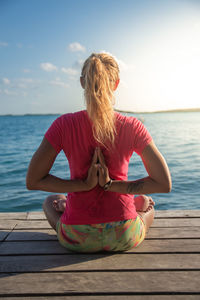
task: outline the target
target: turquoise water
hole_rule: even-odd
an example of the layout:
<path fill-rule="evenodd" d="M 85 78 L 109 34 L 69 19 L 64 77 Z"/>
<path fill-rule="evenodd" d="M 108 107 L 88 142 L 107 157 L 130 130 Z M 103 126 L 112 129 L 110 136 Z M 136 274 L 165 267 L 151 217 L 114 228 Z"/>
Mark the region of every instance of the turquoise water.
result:
<path fill-rule="evenodd" d="M 200 112 L 186 112 L 184 113 L 157 113 L 138 115 L 134 115 L 138 118 L 142 117 L 157 146 L 167 161 L 172 177 L 173 185 L 172 192 L 168 194 L 154 194 L 152 195 L 156 203 L 156 209 L 200 209 L 200 198 L 199 194 L 200 190 Z M 37 191 L 28 191 L 25 186 L 25 178 L 28 165 L 33 154 L 39 145 L 45 132 L 57 115 L 47 115 L 45 116 L 0 116 L 0 188 L 1 192 L 0 203 L 0 211 L 5 212 L 41 210 L 43 201 L 49 193 Z M 134 180 L 146 176 L 146 172 L 139 156 L 134 153 L 131 159 L 129 167 L 129 179 Z M 68 179 L 70 175 L 69 170 L 68 163 L 63 153 L 58 155 L 52 170 L 52 174 Z"/>

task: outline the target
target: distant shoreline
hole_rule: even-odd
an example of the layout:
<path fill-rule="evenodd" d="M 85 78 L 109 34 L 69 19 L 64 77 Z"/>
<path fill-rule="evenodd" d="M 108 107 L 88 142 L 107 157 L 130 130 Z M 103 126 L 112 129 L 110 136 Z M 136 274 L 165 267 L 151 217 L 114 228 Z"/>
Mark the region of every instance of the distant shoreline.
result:
<path fill-rule="evenodd" d="M 177 109 L 169 110 L 165 110 L 146 112 L 145 111 L 143 112 L 128 111 L 124 110 L 115 109 L 115 111 L 125 113 L 140 114 L 144 114 L 159 113 L 171 113 L 176 112 L 174 113 L 179 112 L 200 112 L 200 108 L 189 108 L 187 109 Z"/>
<path fill-rule="evenodd" d="M 142 111 L 141 112 L 131 111 L 126 110 L 114 109 L 115 111 L 123 113 L 138 114 L 144 114 L 161 113 L 169 113 L 186 112 L 200 112 L 200 108 L 189 108 L 187 109 L 180 109 L 168 110 L 152 111 L 148 112 Z M 35 114 L 28 113 L 26 114 L 0 114 L 0 116 L 47 116 L 62 115 L 62 113 L 51 113 L 43 114 L 35 113 Z"/>

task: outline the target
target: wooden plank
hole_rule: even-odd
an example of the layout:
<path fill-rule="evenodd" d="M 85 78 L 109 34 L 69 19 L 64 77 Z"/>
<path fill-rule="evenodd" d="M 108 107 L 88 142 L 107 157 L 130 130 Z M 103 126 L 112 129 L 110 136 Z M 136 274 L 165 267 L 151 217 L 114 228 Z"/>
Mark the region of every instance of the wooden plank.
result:
<path fill-rule="evenodd" d="M 195 219 L 197 218 L 191 219 L 184 219 L 178 218 L 180 219 L 155 219 L 152 225 L 152 229 L 154 227 L 187 227 L 185 226 L 192 227 L 196 226 L 200 227 L 200 219 Z M 46 229 L 51 228 L 47 220 L 42 221 L 34 220 L 36 221 L 30 220 L 32 221 L 19 221 L 18 225 L 17 223 L 16 229 L 36 229 Z"/>
<path fill-rule="evenodd" d="M 0 216 L 0 220 L 25 220 L 27 219 L 27 212 L 10 212 L 2 213 L 1 211 Z"/>
<path fill-rule="evenodd" d="M 200 217 L 200 210 L 155 210 L 155 218 L 171 218 L 178 217 L 176 218 L 183 217 Z"/>
<path fill-rule="evenodd" d="M 6 231 L 0 230 L 0 241 L 3 241 L 9 233 L 11 231 Z"/>
<path fill-rule="evenodd" d="M 42 220 L 46 219 L 46 217 L 43 211 L 38 211 L 34 212 L 28 212 L 27 219 L 28 220 L 36 219 L 38 220 Z"/>
<path fill-rule="evenodd" d="M 165 218 L 167 219 L 155 219 L 151 227 L 187 227 L 192 227 L 196 226 L 200 227 L 200 218 L 184 218 L 170 219 Z"/>
<path fill-rule="evenodd" d="M 146 239 L 152 239 L 159 238 L 157 239 L 163 238 L 161 239 L 174 238 L 200 238 L 200 228 L 198 227 L 191 228 L 191 227 L 168 228 L 166 228 L 168 227 L 164 228 L 150 228 L 150 229 L 146 236 Z M 15 241 L 48 240 L 57 240 L 57 238 L 55 230 L 51 229 L 35 229 L 31 230 L 27 229 L 21 230 L 16 230 L 14 229 L 9 235 L 6 240 L 7 241 Z M 6 236 L 6 231 L 0 231 L 0 239 Z"/>
<path fill-rule="evenodd" d="M 46 217 L 43 211 L 35 211 L 33 212 L 0 212 L 0 217 L 1 221 L 3 219 L 9 220 L 7 219 L 24 220 L 29 220 L 33 219 L 40 220 L 44 220 L 47 218 Z M 155 210 L 155 218 L 179 218 L 192 217 L 200 217 L 200 210 Z"/>
<path fill-rule="evenodd" d="M 171 239 L 173 240 L 168 239 L 158 240 L 145 240 L 137 247 L 133 249 L 128 251 L 128 253 L 177 253 L 175 252 L 182 253 L 200 253 L 200 239 Z M 54 254 L 71 253 L 67 249 L 63 247 L 56 241 L 36 241 L 10 242 L 4 241 L 0 248 L 0 255 L 5 255 L 40 254 Z"/>
<path fill-rule="evenodd" d="M 55 230 L 51 229 L 43 230 L 30 230 L 24 229 L 26 230 L 13 230 L 9 235 L 6 240 L 7 241 L 28 241 L 43 240 L 41 241 L 48 240 L 57 240 L 57 236 Z"/>
<path fill-rule="evenodd" d="M 147 272 L 85 272 L 84 274 L 79 272 L 54 273 L 36 273 L 16 274 L 0 273 L 0 284 L 1 286 L 0 295 L 12 295 L 13 293 L 20 294 L 26 293 L 31 295 L 35 293 L 40 294 L 47 293 L 52 296 L 56 293 L 65 293 L 65 295 L 76 293 L 131 293 L 157 293 L 161 292 L 186 293 L 200 293 L 200 273 L 193 271 L 168 271 L 162 272 L 158 271 Z"/>
<path fill-rule="evenodd" d="M 109 271 L 115 270 L 116 272 L 120 270 L 161 270 L 192 270 L 200 269 L 200 265 L 199 254 L 128 254 L 124 253 L 125 254 L 81 254 L 53 255 L 13 256 L 0 256 L 0 273 L 30 272 L 37 272 L 44 271 L 48 272 L 57 271 L 61 272 L 80 271 L 111 270 Z"/>
<path fill-rule="evenodd" d="M 64 253 L 69 252 L 68 250 L 60 245 L 58 241 L 36 241 L 12 242 L 7 242 L 5 241 L 0 247 L 0 255 L 8 255 L 37 254 L 60 254 Z"/>
<path fill-rule="evenodd" d="M 18 222 L 19 222 L 21 221 L 15 220 L 6 220 L 6 221 L 2 219 L 0 219 L 0 230 L 11 230 L 16 226 Z"/>
<path fill-rule="evenodd" d="M 200 217 L 200 210 L 155 210 L 155 218 L 175 218 L 195 217 Z M 46 217 L 43 211 L 36 211 L 34 212 L 28 212 L 27 219 L 37 219 L 41 220 L 42 219 L 46 219 Z"/>
<path fill-rule="evenodd" d="M 152 225 L 152 229 L 154 227 L 192 227 L 196 226 L 200 227 L 200 218 L 193 218 L 189 219 L 183 218 L 180 218 L 176 219 L 155 219 Z M 18 223 L 15 229 L 47 229 L 51 228 L 47 220 L 28 220 L 26 221 L 18 221 Z"/>
<path fill-rule="evenodd" d="M 159 240 L 144 240 L 139 246 L 132 250 L 127 251 L 130 252 L 139 252 L 144 253 L 142 252 L 159 253 L 177 253 L 175 252 L 181 253 L 185 253 L 189 252 L 196 253 L 200 253 L 200 239 L 191 239 L 193 240 L 187 239 L 173 239 L 161 240 L 157 239 Z"/>
<path fill-rule="evenodd" d="M 45 300 L 49 299 L 54 300 L 173 300 L 199 300 L 199 295 L 174 295 L 173 293 L 173 297 L 172 299 L 172 295 L 99 295 L 91 296 L 93 295 L 86 296 L 82 295 L 78 296 L 67 296 L 51 296 L 49 297 L 37 296 L 37 300 Z M 19 297 L 1 297 L 1 299 L 10 300 L 19 300 Z M 24 299 L 35 300 L 36 297 L 31 297 L 30 295 L 27 299 L 27 296 L 23 297 L 23 295 L 20 295 L 20 299 Z"/>
<path fill-rule="evenodd" d="M 37 300 L 45 300 L 49 299 L 54 300 L 199 300 L 199 295 L 174 295 L 174 293 L 172 297 L 172 295 L 97 295 L 93 296 L 91 295 L 87 296 L 83 295 L 77 296 L 66 296 L 53 296 L 48 297 L 38 296 L 37 297 Z M 23 295 L 20 295 L 20 299 L 24 299 L 35 300 L 36 298 L 36 297 L 27 296 L 23 297 Z M 1 297 L 1 299 L 10 300 L 19 300 L 19 297 Z"/>
<path fill-rule="evenodd" d="M 168 227 L 160 228 L 152 227 L 152 229 L 151 227 L 146 235 L 146 238 L 150 239 L 153 238 L 200 238 L 200 227 L 187 227 L 169 228 Z"/>
<path fill-rule="evenodd" d="M 37 220 L 29 220 L 25 221 L 19 221 L 15 229 L 49 229 L 52 227 L 49 224 L 47 220 L 41 220 L 43 221 Z"/>
<path fill-rule="evenodd" d="M 163 218 L 186 217 L 200 217 L 200 210 L 155 210 L 156 214 L 155 213 L 155 218 Z M 27 219 L 37 219 L 39 220 L 46 219 L 46 217 L 43 211 L 35 211 L 33 212 L 28 212 L 27 215 Z"/>

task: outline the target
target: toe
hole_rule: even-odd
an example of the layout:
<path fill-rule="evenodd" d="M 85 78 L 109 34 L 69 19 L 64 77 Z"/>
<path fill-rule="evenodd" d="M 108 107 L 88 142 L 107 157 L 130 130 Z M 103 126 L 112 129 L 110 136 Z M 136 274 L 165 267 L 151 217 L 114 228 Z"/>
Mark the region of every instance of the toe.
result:
<path fill-rule="evenodd" d="M 53 202 L 53 206 L 57 211 L 58 207 L 58 202 L 59 201 L 55 200 Z"/>
<path fill-rule="evenodd" d="M 151 205 L 155 205 L 155 203 L 151 197 L 149 197 L 149 201 Z"/>

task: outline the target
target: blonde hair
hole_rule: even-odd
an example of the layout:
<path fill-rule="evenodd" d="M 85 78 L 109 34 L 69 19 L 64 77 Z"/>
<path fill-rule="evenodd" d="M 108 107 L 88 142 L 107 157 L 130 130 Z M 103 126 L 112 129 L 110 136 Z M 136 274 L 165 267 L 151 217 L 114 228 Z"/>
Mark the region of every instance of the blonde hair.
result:
<path fill-rule="evenodd" d="M 117 81 L 119 78 L 119 68 L 117 63 L 113 57 L 105 53 L 101 53 L 97 54 L 93 53 L 85 62 L 83 66 L 81 76 L 83 80 L 84 93 L 86 102 L 87 110 L 89 117 L 92 122 L 93 128 L 93 134 L 96 141 L 106 146 L 110 142 L 113 146 L 115 138 L 115 125 L 113 105 L 113 100 L 114 98 L 113 93 L 115 89 Z"/>

